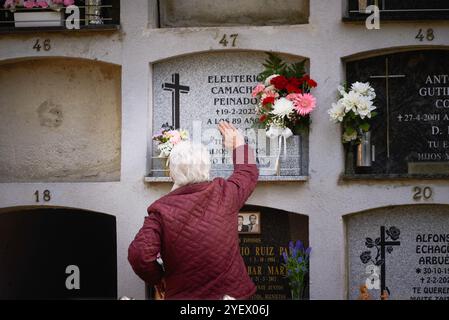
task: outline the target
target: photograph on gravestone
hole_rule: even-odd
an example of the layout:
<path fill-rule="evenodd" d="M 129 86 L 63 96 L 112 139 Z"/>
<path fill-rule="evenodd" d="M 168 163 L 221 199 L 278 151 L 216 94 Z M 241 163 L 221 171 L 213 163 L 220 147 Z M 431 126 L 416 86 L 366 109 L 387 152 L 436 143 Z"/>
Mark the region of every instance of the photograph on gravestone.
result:
<path fill-rule="evenodd" d="M 225 1 L 217 0 L 163 0 L 158 2 L 160 26 L 164 28 L 193 27 L 202 27 L 252 25 L 260 26 L 267 25 L 303 24 L 308 23 L 309 15 L 309 0 L 229 0 Z"/>
<path fill-rule="evenodd" d="M 47 207 L 43 208 L 24 207 L 0 209 L 0 299 L 53 299 L 68 299 L 72 300 L 95 299 L 117 299 L 117 262 L 116 217 L 106 214 L 76 209 Z"/>
<path fill-rule="evenodd" d="M 348 265 L 348 299 L 359 299 L 361 285 L 365 286 L 372 299 L 411 300 L 449 300 L 449 206 L 441 205 L 417 205 L 413 206 L 400 206 L 381 208 L 355 214 L 345 217 Z"/>
<path fill-rule="evenodd" d="M 279 147 L 279 139 L 267 139 L 265 130 L 253 128 L 257 118 L 256 112 L 257 98 L 252 97 L 251 92 L 258 82 L 258 74 L 263 71 L 263 64 L 267 55 L 262 52 L 240 52 L 210 52 L 178 57 L 158 62 L 153 64 L 153 133 L 157 133 L 163 125 L 187 130 L 193 142 L 201 142 L 208 146 L 212 161 L 211 176 L 229 177 L 233 169 L 231 153 L 223 147 L 221 137 L 217 127 L 220 120 L 228 121 L 244 133 L 247 141 L 255 150 L 261 177 L 270 176 L 275 180 L 284 177 L 308 176 L 308 132 L 287 138 L 286 155 L 280 157 L 280 172 L 278 177 L 275 168 Z M 166 159 L 160 157 L 156 142 L 152 142 L 152 177 L 167 177 Z M 285 55 L 281 55 L 283 59 L 290 62 L 303 60 L 303 58 Z"/>
<path fill-rule="evenodd" d="M 261 216 L 260 212 L 240 212 L 238 216 L 238 230 L 239 234 L 260 234 L 261 232 L 262 225 L 261 224 Z"/>
<path fill-rule="evenodd" d="M 397 176 L 412 176 L 449 177 L 449 50 L 421 50 L 396 53 L 347 62 L 346 67 L 348 84 L 357 81 L 368 82 L 374 87 L 377 96 L 374 102 L 377 108 L 378 115 L 372 120 L 371 133 L 371 141 L 374 153 L 374 160 L 371 167 L 362 171 L 357 171 L 354 161 L 346 164 L 346 174 L 368 173 L 376 175 Z M 350 167 L 356 168 L 351 172 Z"/>
<path fill-rule="evenodd" d="M 259 234 L 243 233 L 239 233 L 241 254 L 247 266 L 248 273 L 257 287 L 257 293 L 251 298 L 255 300 L 280 300 L 291 299 L 292 295 L 283 258 L 283 253 L 288 251 L 290 241 L 301 240 L 306 248 L 308 245 L 308 218 L 307 216 L 272 208 L 249 205 L 245 205 L 238 214 L 243 216 L 258 213 L 263 224 Z M 308 278 L 306 275 L 305 282 L 305 287 L 302 299 L 308 299 L 309 295 L 308 290 Z"/>

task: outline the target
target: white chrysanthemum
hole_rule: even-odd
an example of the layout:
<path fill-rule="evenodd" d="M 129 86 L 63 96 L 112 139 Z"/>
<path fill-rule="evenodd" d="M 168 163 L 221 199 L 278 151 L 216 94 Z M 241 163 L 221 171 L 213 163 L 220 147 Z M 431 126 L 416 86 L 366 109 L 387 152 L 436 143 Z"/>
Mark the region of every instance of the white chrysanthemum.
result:
<path fill-rule="evenodd" d="M 376 109 L 371 100 L 367 97 L 362 97 L 362 99 L 360 99 L 357 105 L 357 111 L 360 116 L 361 119 L 364 119 L 366 117 L 371 118 L 371 112 Z"/>
<path fill-rule="evenodd" d="M 345 106 L 342 103 L 342 99 L 341 99 L 336 103 L 332 103 L 332 108 L 328 110 L 328 114 L 330 115 L 330 119 L 335 122 L 342 122 L 346 114 L 345 110 Z"/>
<path fill-rule="evenodd" d="M 354 132 L 350 134 L 346 134 L 346 132 L 344 132 L 342 137 L 343 141 L 344 142 L 348 142 L 353 141 L 357 139 L 357 133 L 355 130 Z"/>
<path fill-rule="evenodd" d="M 350 92 L 344 94 L 343 99 L 342 97 L 341 102 L 345 107 L 345 112 L 347 113 L 351 111 L 353 111 L 356 115 L 358 114 L 357 110 L 357 106 L 359 103 L 362 96 L 358 93 L 354 91 L 348 91 Z"/>
<path fill-rule="evenodd" d="M 266 78 L 265 82 L 264 83 L 266 87 L 267 85 L 267 87 L 271 85 L 271 82 L 270 81 L 274 78 L 280 76 L 277 74 L 273 74 L 275 75 L 272 75 Z"/>
<path fill-rule="evenodd" d="M 285 98 L 281 98 L 274 102 L 273 110 L 271 112 L 275 115 L 280 117 L 287 116 L 294 110 L 294 107 L 293 102 Z"/>
<path fill-rule="evenodd" d="M 351 89 L 351 90 L 356 92 L 363 96 L 367 97 L 372 100 L 376 97 L 375 91 L 374 90 L 370 85 L 368 82 L 364 83 L 360 82 L 356 82 L 352 84 Z"/>
<path fill-rule="evenodd" d="M 344 96 L 346 93 L 345 88 L 343 86 L 339 85 L 337 88 L 337 89 L 341 96 Z"/>

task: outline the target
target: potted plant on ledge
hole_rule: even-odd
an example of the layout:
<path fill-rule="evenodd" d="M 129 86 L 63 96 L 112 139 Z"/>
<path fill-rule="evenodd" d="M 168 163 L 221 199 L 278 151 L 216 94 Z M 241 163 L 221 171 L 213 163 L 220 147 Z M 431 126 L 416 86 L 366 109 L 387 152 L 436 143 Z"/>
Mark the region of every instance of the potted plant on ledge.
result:
<path fill-rule="evenodd" d="M 158 158 L 162 161 L 163 171 L 165 176 L 170 176 L 169 165 L 169 157 L 172 150 L 175 145 L 183 141 L 189 140 L 189 132 L 186 130 L 181 130 L 183 129 L 176 130 L 166 122 L 159 131 L 154 134 L 152 140 L 156 141 L 158 151 L 160 152 Z"/>
<path fill-rule="evenodd" d="M 289 252 L 283 252 L 284 265 L 285 265 L 287 272 L 287 279 L 288 277 L 292 296 L 292 300 L 300 300 L 304 299 L 304 295 L 306 286 L 306 282 L 307 276 L 309 272 L 309 259 L 311 251 L 311 247 L 305 248 L 303 244 L 300 240 L 297 240 L 295 244 L 290 240 L 289 247 Z"/>
<path fill-rule="evenodd" d="M 74 4 L 76 0 L 6 0 L 3 5 L 5 9 L 8 9 L 14 13 L 14 17 L 15 27 L 19 28 L 24 27 L 46 27 L 63 26 L 65 15 L 63 8 Z"/>

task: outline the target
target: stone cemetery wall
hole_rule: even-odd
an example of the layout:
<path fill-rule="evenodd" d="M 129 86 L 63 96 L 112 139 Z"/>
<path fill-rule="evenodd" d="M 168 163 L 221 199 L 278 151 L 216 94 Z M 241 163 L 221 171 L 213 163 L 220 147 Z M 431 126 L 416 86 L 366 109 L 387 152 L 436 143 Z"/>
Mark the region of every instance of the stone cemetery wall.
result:
<path fill-rule="evenodd" d="M 281 177 L 270 175 L 270 159 L 259 158 L 260 182 L 241 212 L 260 212 L 260 234 L 241 234 L 242 254 L 259 288 L 257 298 L 290 298 L 277 254 L 292 240 L 301 239 L 312 247 L 309 293 L 310 299 L 357 299 L 360 285 L 368 283 L 371 297 L 379 300 L 383 286 L 391 299 L 447 298 L 447 241 L 449 193 L 447 157 L 448 74 L 449 24 L 433 11 L 425 21 L 406 23 L 402 12 L 395 12 L 395 21 L 381 20 L 380 30 L 367 30 L 364 15 L 349 16 L 347 4 L 358 7 L 359 1 L 300 0 L 276 1 L 172 1 L 134 0 L 120 2 L 120 25 L 89 25 L 89 30 L 7 30 L 0 26 L 0 220 L 6 212 L 58 208 L 62 217 L 72 209 L 84 216 L 97 211 L 115 218 L 117 246 L 117 294 L 144 300 L 148 288 L 133 272 L 127 260 L 128 245 L 142 225 L 148 205 L 170 191 L 172 186 L 157 162 L 152 136 L 164 122 L 173 123 L 173 96 L 179 95 L 179 122 L 193 132 L 193 120 L 199 120 L 203 129 L 212 129 L 221 118 L 232 120 L 239 128 L 247 129 L 251 123 L 253 106 L 249 92 L 268 50 L 295 61 L 306 58 L 308 71 L 319 86 L 312 91 L 317 100 L 317 108 L 312 115 L 308 136 L 289 147 L 290 160 L 282 164 Z M 359 169 L 341 144 L 341 127 L 329 121 L 328 110 L 337 99 L 337 85 L 354 81 L 369 81 L 376 90 L 379 114 L 372 127 L 373 162 L 371 167 Z M 228 176 L 231 166 L 221 154 L 223 150 L 219 141 L 210 141 L 209 148 L 217 155 L 213 175 Z M 393 9 L 403 9 L 407 6 L 447 4 L 436 1 L 395 1 Z M 67 234 L 68 241 L 82 245 L 76 232 Z M 88 219 L 83 221 L 87 230 L 95 224 Z M 62 260 L 54 262 L 58 269 L 64 265 Z M 94 260 L 86 253 L 79 258 Z M 298 154 L 300 163 L 290 162 Z M 22 255 L 28 258 L 34 255 L 29 251 Z"/>

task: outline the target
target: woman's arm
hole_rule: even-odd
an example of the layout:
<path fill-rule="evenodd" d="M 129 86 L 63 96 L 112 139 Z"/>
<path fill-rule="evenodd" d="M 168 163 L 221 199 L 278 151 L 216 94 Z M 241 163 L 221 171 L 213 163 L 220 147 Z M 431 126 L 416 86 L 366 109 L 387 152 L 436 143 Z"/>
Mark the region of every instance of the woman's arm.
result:
<path fill-rule="evenodd" d="M 258 180 L 259 172 L 255 161 L 254 152 L 252 148 L 245 144 L 243 135 L 232 125 L 226 122 L 220 122 L 219 129 L 223 137 L 225 147 L 233 150 L 234 173 L 227 179 L 225 193 L 232 197 L 232 211 L 237 211 L 242 207 L 255 188 Z"/>
<path fill-rule="evenodd" d="M 234 172 L 227 180 L 226 186 L 228 190 L 231 190 L 234 195 L 233 208 L 236 211 L 240 209 L 245 203 L 254 190 L 258 181 L 259 171 L 255 163 L 254 152 L 248 145 L 243 145 L 233 149 Z"/>
<path fill-rule="evenodd" d="M 160 282 L 163 276 L 163 271 L 161 267 L 157 262 L 157 257 L 160 251 L 161 243 L 161 221 L 158 213 L 150 213 L 150 215 L 145 218 L 143 226 L 137 234 L 135 238 L 130 245 L 128 251 L 128 260 L 136 274 L 143 280 L 150 285 L 154 285 Z"/>

